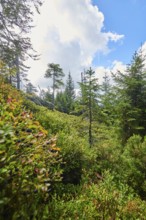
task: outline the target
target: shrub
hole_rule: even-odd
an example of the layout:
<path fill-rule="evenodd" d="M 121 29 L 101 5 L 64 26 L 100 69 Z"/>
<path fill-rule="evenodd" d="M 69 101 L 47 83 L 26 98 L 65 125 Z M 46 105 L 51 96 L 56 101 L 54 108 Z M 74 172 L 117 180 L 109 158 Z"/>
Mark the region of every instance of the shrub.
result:
<path fill-rule="evenodd" d="M 53 192 L 53 189 L 58 182 L 61 182 L 61 168 L 60 168 L 62 160 L 61 158 L 60 149 L 56 147 L 56 140 L 55 136 L 50 139 L 47 138 L 48 133 L 38 122 L 34 120 L 32 113 L 25 110 L 22 105 L 22 100 L 20 94 L 14 89 L 8 85 L 1 84 L 0 100 L 0 190 L 0 213 L 1 219 L 31 219 L 38 215 L 38 208 L 44 206 L 45 203 L 50 200 L 50 196 Z M 40 211 L 44 212 L 43 207 Z"/>
<path fill-rule="evenodd" d="M 146 137 L 143 142 L 142 139 L 139 135 L 133 135 L 127 142 L 123 155 L 123 167 L 124 171 L 123 176 L 127 182 L 142 198 L 146 198 Z"/>
<path fill-rule="evenodd" d="M 114 181 L 114 177 L 108 172 L 104 172 L 103 180 L 96 184 L 85 184 L 81 187 L 78 186 L 76 190 L 77 193 L 73 195 L 63 195 L 62 197 L 54 196 L 51 203 L 47 206 L 48 212 L 48 219 L 54 219 L 65 220 L 69 219 L 72 220 L 77 219 L 82 220 L 91 219 L 89 220 L 100 219 L 111 219 L 116 220 L 120 219 L 143 220 L 145 219 L 146 209 L 146 203 L 141 201 L 138 197 L 135 197 L 133 191 L 126 185 L 119 182 L 118 186 Z"/>

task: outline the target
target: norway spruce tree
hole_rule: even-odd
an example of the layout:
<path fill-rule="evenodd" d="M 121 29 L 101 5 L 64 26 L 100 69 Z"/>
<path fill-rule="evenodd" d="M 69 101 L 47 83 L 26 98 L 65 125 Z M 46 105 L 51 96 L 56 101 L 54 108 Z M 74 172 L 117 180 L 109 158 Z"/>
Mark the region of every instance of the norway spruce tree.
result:
<path fill-rule="evenodd" d="M 146 71 L 144 63 L 144 57 L 142 53 L 143 52 L 136 52 L 133 57 L 130 65 L 128 65 L 125 73 L 117 72 L 117 74 L 113 75 L 113 77 L 116 83 L 116 94 L 118 98 L 119 102 L 119 103 L 117 107 L 117 116 L 119 117 L 120 125 L 122 136 L 123 141 L 125 141 L 131 136 L 134 134 L 138 134 L 142 136 L 146 135 Z"/>
<path fill-rule="evenodd" d="M 74 83 L 72 79 L 71 73 L 69 71 L 68 77 L 66 83 L 65 89 L 65 93 L 67 105 L 67 113 L 71 113 L 69 112 L 73 111 L 74 107 L 75 91 L 74 88 Z"/>
<path fill-rule="evenodd" d="M 99 105 L 100 107 L 99 116 L 100 114 L 99 121 L 105 123 L 107 125 L 112 125 L 114 123 L 115 119 L 115 113 L 116 97 L 114 93 L 113 92 L 113 87 L 111 83 L 110 85 L 110 79 L 106 71 L 105 74 L 103 78 L 103 81 L 100 87 L 100 96 L 99 94 L 100 100 L 99 98 L 100 105 Z"/>
<path fill-rule="evenodd" d="M 62 91 L 58 92 L 57 92 L 55 100 L 55 109 L 61 112 L 69 114 L 67 113 L 69 113 L 68 110 L 68 106 L 66 93 Z"/>
<path fill-rule="evenodd" d="M 86 114 L 86 118 L 87 116 L 89 120 L 89 130 L 88 128 L 89 136 L 89 143 L 90 147 L 91 147 L 93 143 L 92 130 L 92 125 L 94 118 L 95 111 L 97 104 L 97 92 L 99 88 L 98 81 L 97 83 L 97 78 L 95 78 L 95 71 L 93 71 L 91 67 L 86 71 L 84 71 L 84 74 L 83 79 L 81 83 L 79 83 L 81 89 L 82 95 L 81 102 L 84 106 L 85 107 L 84 110 Z"/>
<path fill-rule="evenodd" d="M 7 66 L 8 70 L 10 69 L 9 73 L 7 77 L 11 83 L 15 84 L 18 89 L 20 89 L 20 84 L 21 78 L 25 78 L 26 76 L 26 72 L 28 69 L 24 62 L 28 57 L 36 58 L 36 55 L 32 47 L 31 40 L 28 35 L 32 27 L 32 25 L 34 9 L 34 7 L 38 13 L 39 7 L 42 3 L 42 1 L 40 0 L 17 0 L 13 1 L 9 0 L 0 0 L 0 60 L 4 62 Z M 11 70 L 11 69 L 15 70 L 15 74 Z"/>
<path fill-rule="evenodd" d="M 55 93 L 56 89 L 60 89 L 60 87 L 64 85 L 63 81 L 62 80 L 63 77 L 65 76 L 62 69 L 59 64 L 50 63 L 49 65 L 48 63 L 48 67 L 45 74 L 45 78 L 52 78 L 52 102 L 54 106 L 55 102 Z"/>
<path fill-rule="evenodd" d="M 31 94 L 35 94 L 36 91 L 37 93 L 37 88 L 30 82 L 26 84 L 26 93 Z"/>
<path fill-rule="evenodd" d="M 68 114 L 72 112 L 74 109 L 75 96 L 74 83 L 72 79 L 71 73 L 69 72 L 65 87 L 65 90 L 60 92 L 60 90 L 57 94 L 55 100 L 55 106 L 57 110 Z"/>

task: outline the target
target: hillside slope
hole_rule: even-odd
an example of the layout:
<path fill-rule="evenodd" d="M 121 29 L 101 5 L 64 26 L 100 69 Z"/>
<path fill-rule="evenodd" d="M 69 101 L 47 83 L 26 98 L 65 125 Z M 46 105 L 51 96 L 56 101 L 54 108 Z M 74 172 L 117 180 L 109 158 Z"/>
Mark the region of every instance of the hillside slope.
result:
<path fill-rule="evenodd" d="M 144 220 L 146 213 L 145 190 L 145 159 L 146 153 L 145 149 L 146 143 L 138 136 L 134 136 L 129 140 L 125 146 L 122 146 L 114 127 L 107 127 L 105 124 L 94 123 L 94 138 L 95 140 L 93 148 L 89 148 L 88 139 L 88 121 L 80 117 L 67 115 L 56 111 L 51 111 L 44 107 L 38 106 L 32 102 L 25 99 L 25 95 L 8 84 L 1 80 L 0 85 L 0 189 L 0 219 L 5 220 L 18 219 L 27 220 L 36 219 L 40 220 L 73 219 L 106 219 L 139 219 Z"/>

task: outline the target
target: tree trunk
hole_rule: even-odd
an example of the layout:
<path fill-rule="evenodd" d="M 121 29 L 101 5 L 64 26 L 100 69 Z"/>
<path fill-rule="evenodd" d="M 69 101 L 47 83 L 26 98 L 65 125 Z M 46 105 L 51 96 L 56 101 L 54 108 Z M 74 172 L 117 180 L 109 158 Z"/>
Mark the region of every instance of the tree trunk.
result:
<path fill-rule="evenodd" d="M 89 144 L 91 148 L 92 146 L 92 114 L 91 109 L 90 107 L 89 114 Z"/>
<path fill-rule="evenodd" d="M 53 89 L 52 98 L 53 108 L 54 110 L 55 104 L 55 72 L 53 75 Z"/>
<path fill-rule="evenodd" d="M 17 85 L 17 89 L 20 90 L 20 74 L 19 63 L 19 59 L 17 54 L 15 64 L 17 69 L 16 78 Z"/>
<path fill-rule="evenodd" d="M 92 146 L 92 107 L 91 94 L 91 79 L 90 82 L 90 88 L 89 101 L 89 144 L 91 148 Z"/>

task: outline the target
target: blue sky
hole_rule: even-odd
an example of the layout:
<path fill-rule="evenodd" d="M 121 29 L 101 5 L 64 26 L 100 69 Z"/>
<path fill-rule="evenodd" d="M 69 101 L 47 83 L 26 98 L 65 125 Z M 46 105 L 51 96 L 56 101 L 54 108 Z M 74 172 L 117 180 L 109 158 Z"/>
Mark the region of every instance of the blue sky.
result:
<path fill-rule="evenodd" d="M 145 42 L 146 38 L 146 30 L 145 25 L 146 17 L 146 1 L 144 0 L 93 0 L 93 4 L 98 6 L 99 10 L 104 14 L 104 30 L 106 31 L 110 31 L 125 35 L 122 41 L 122 43 L 109 43 L 109 47 L 110 47 L 112 51 L 107 55 L 109 56 L 101 56 L 100 62 L 104 65 L 108 65 L 110 59 L 111 60 L 121 60 L 123 63 L 128 64 L 131 60 L 133 53 L 139 48 L 141 44 Z M 96 64 L 96 57 L 94 61 Z"/>
<path fill-rule="evenodd" d="M 35 15 L 34 20 L 35 27 L 31 33 L 31 37 L 34 48 L 41 54 L 39 61 L 29 61 L 28 64 L 31 68 L 28 74 L 29 78 L 34 85 L 39 85 L 43 88 L 47 87 L 48 83 L 44 77 L 45 72 L 47 68 L 47 63 L 58 63 L 63 69 L 67 77 L 69 71 L 70 71 L 75 82 L 80 81 L 80 74 L 83 69 L 92 66 L 96 72 L 100 82 L 106 70 L 110 74 L 111 71 L 124 70 L 126 64 L 129 64 L 135 51 L 139 48 L 141 44 L 144 44 L 146 49 L 146 31 L 145 27 L 146 13 L 146 0 L 66 0 L 45 0 L 41 10 L 41 15 Z"/>

